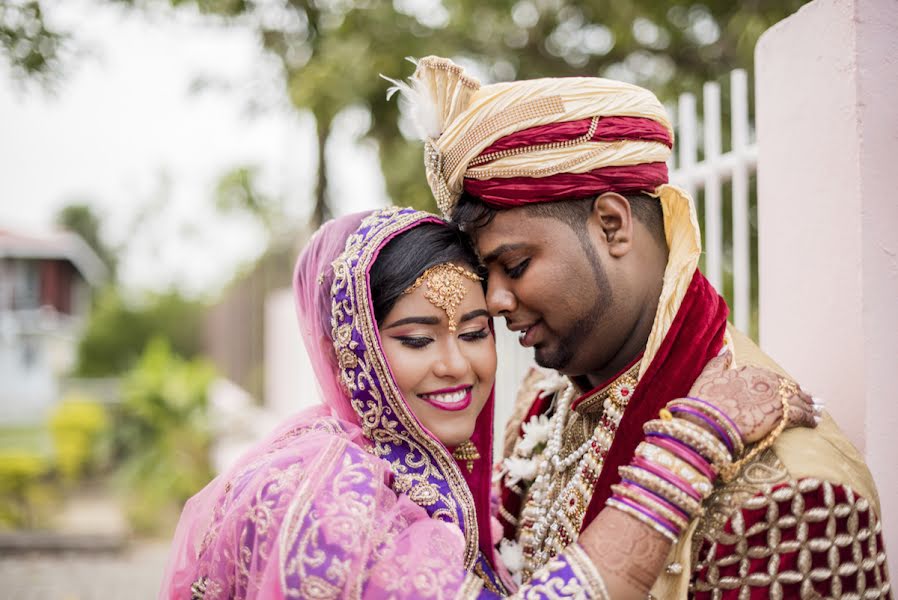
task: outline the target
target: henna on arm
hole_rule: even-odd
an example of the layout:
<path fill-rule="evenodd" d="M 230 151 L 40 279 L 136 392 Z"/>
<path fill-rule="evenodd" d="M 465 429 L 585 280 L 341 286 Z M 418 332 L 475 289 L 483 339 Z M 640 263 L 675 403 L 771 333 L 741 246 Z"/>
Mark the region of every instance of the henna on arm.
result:
<path fill-rule="evenodd" d="M 616 599 L 644 599 L 662 570 L 671 545 L 670 541 L 656 531 L 627 514 L 620 511 L 605 508 L 580 535 L 578 543 L 590 558 L 599 571 L 607 587 L 610 597 Z"/>

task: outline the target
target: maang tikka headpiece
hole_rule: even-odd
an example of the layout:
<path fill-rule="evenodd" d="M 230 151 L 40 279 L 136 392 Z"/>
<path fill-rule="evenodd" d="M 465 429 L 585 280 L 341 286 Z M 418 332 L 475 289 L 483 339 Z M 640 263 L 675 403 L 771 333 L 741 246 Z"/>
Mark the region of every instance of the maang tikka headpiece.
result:
<path fill-rule="evenodd" d="M 410 294 L 423 284 L 426 284 L 425 298 L 432 304 L 446 312 L 449 332 L 455 332 L 457 328 L 457 310 L 465 296 L 464 278 L 478 283 L 483 279 L 476 274 L 453 263 L 442 263 L 429 268 L 408 288 L 402 294 Z"/>

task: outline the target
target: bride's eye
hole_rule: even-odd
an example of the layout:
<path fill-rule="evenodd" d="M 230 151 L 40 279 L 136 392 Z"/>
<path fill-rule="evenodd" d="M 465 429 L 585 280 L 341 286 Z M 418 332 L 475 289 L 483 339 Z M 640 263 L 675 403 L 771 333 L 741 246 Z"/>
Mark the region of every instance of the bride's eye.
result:
<path fill-rule="evenodd" d="M 463 340 L 472 342 L 487 338 L 489 335 L 489 331 L 486 327 L 477 331 L 470 332 L 464 333 L 459 336 Z"/>
<path fill-rule="evenodd" d="M 393 339 L 399 340 L 402 345 L 411 348 L 423 348 L 430 344 L 433 340 L 431 338 L 423 336 L 398 336 Z"/>

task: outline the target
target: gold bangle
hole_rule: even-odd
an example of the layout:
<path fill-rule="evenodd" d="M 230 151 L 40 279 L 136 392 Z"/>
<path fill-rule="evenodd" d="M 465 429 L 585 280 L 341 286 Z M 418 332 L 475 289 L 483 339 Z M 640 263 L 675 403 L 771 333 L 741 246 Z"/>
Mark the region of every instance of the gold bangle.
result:
<path fill-rule="evenodd" d="M 650 527 L 676 545 L 679 537 L 674 533 L 666 528 L 662 525 L 628 505 L 618 501 L 612 497 L 606 501 L 606 505 L 626 513 L 640 522 Z"/>
<path fill-rule="evenodd" d="M 778 392 L 780 396 L 783 414 L 780 421 L 771 433 L 766 436 L 762 441 L 757 444 L 740 460 L 720 469 L 721 478 L 725 483 L 729 483 L 736 477 L 743 467 L 761 453 L 771 447 L 789 424 L 789 398 L 798 391 L 798 386 L 795 382 L 779 376 L 779 385 Z"/>
<path fill-rule="evenodd" d="M 692 518 L 701 514 L 702 509 L 699 501 L 689 495 L 684 491 L 654 474 L 637 467 L 624 466 L 619 468 L 619 473 L 622 478 L 630 480 L 664 498 L 669 502 L 681 508 Z"/>
<path fill-rule="evenodd" d="M 728 420 L 721 417 L 722 413 L 717 411 L 721 409 L 712 408 L 702 402 L 698 402 L 689 398 L 679 398 L 668 403 L 669 407 L 683 406 L 690 408 L 699 412 L 706 417 L 711 420 L 727 433 L 734 445 L 734 457 L 741 456 L 745 449 L 744 442 L 740 434 Z"/>
<path fill-rule="evenodd" d="M 662 505 L 658 500 L 646 494 L 637 492 L 621 484 L 615 484 L 610 487 L 615 494 L 627 498 L 650 510 L 655 512 L 664 518 L 672 522 L 682 530 L 689 524 L 682 516 L 675 513 L 667 507 Z"/>
<path fill-rule="evenodd" d="M 706 499 L 713 490 L 713 483 L 695 468 L 665 449 L 642 441 L 636 449 L 636 455 L 640 456 L 652 463 L 667 469 L 687 482 Z"/>
<path fill-rule="evenodd" d="M 644 424 L 643 429 L 645 433 L 661 433 L 676 438 L 697 452 L 710 462 L 719 471 L 724 466 L 729 465 L 732 460 L 729 450 L 717 437 L 700 426 L 683 419 L 676 418 L 672 421 L 651 420 Z"/>

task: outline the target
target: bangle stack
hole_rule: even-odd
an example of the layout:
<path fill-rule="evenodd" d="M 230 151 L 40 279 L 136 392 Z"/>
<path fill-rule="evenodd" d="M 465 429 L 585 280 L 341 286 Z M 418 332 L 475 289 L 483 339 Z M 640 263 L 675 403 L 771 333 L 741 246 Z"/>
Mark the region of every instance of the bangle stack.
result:
<path fill-rule="evenodd" d="M 701 514 L 703 501 L 712 493 L 719 474 L 731 472 L 734 460 L 744 452 L 744 441 L 737 425 L 717 407 L 699 398 L 689 397 L 671 401 L 660 413 L 660 418 L 648 422 L 644 425 L 645 439 L 638 447 L 630 464 L 619 469 L 622 481 L 612 486 L 613 495 L 607 500 L 607 505 L 624 512 L 650 527 L 673 542 L 677 540 L 690 521 Z"/>

